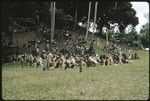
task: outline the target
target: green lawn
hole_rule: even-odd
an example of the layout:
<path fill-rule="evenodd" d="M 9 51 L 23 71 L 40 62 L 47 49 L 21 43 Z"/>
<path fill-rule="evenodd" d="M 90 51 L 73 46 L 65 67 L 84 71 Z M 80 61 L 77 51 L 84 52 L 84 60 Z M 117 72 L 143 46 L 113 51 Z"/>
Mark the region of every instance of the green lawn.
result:
<path fill-rule="evenodd" d="M 137 60 L 130 64 L 120 64 L 116 66 L 115 65 L 109 66 L 99 66 L 92 68 L 84 68 L 82 73 L 79 73 L 78 67 L 71 69 L 66 70 L 60 69 L 54 69 L 47 71 L 42 71 L 42 68 L 33 68 L 27 67 L 23 69 L 20 68 L 22 67 L 18 64 L 6 64 L 2 66 L 2 98 L 5 100 L 22 100 L 37 99 L 41 100 L 46 99 L 44 100 L 51 99 L 58 99 L 65 100 L 72 99 L 70 100 L 76 99 L 83 100 L 81 99 L 87 100 L 85 99 L 110 100 L 114 99 L 123 100 L 137 100 L 144 99 L 144 100 L 148 99 L 149 93 L 149 53 L 145 51 L 139 51 L 138 53 L 141 59 Z"/>

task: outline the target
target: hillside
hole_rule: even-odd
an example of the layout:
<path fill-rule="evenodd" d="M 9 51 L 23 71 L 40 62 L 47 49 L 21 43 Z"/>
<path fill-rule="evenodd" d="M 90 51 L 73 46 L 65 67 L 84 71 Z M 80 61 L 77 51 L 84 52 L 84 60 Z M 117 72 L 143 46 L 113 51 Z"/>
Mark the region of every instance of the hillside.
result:
<path fill-rule="evenodd" d="M 24 43 L 28 42 L 29 41 L 40 41 L 42 42 L 38 44 L 38 45 L 40 49 L 41 50 L 45 49 L 45 44 L 43 43 L 47 40 L 50 40 L 50 33 L 44 36 L 43 33 L 31 32 L 30 33 L 20 34 L 14 34 L 13 36 L 13 40 L 16 44 L 17 46 L 22 47 Z M 86 45 L 87 49 L 88 47 L 89 49 L 91 42 L 93 36 L 94 41 L 95 39 L 95 43 L 94 45 L 96 53 L 100 54 L 102 53 L 106 53 L 106 51 L 104 51 L 104 47 L 106 46 L 106 39 L 104 37 L 100 37 L 96 35 L 92 36 L 92 35 L 93 34 L 89 32 L 88 36 L 88 40 Z M 58 51 L 63 48 L 66 48 L 65 44 L 66 42 L 67 37 L 65 35 L 67 32 L 63 30 L 55 30 L 54 40 L 56 41 L 56 44 L 52 45 L 58 47 Z M 72 35 L 70 40 L 69 41 L 70 45 L 72 45 L 71 43 L 77 42 L 76 41 L 79 36 L 85 37 L 85 30 L 77 30 L 75 31 L 68 31 L 69 34 Z M 126 42 L 125 44 L 115 43 L 122 48 L 122 51 L 127 51 L 125 50 L 126 48 Z M 110 44 L 113 44 L 111 43 L 113 42 L 109 41 Z M 26 50 L 25 48 L 25 50 L 23 49 L 25 52 Z"/>
<path fill-rule="evenodd" d="M 13 34 L 13 40 L 17 46 L 21 46 L 25 43 L 29 41 L 35 41 L 33 40 L 37 41 L 39 40 L 41 41 L 46 40 L 50 40 L 50 35 L 47 34 L 47 36 L 41 35 L 44 33 L 30 32 L 29 33 L 19 34 Z M 66 38 L 65 33 L 63 30 L 55 30 L 54 40 L 55 38 L 58 45 L 59 46 L 63 46 L 65 40 L 64 39 Z M 72 35 L 71 40 L 74 41 L 81 35 L 83 37 L 85 37 L 84 33 L 86 32 L 82 31 L 69 31 L 69 35 L 70 34 Z M 105 39 L 101 37 L 94 36 L 94 38 L 92 39 L 96 40 L 96 46 L 103 46 L 105 43 Z M 89 31 L 88 40 L 89 40 L 87 45 L 89 45 L 90 41 L 91 43 L 92 36 L 90 32 Z"/>

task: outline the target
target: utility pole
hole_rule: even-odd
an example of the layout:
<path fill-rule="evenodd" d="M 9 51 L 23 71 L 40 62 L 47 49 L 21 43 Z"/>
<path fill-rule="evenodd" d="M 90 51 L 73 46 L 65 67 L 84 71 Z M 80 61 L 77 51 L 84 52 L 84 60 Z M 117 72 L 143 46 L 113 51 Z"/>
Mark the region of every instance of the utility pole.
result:
<path fill-rule="evenodd" d="M 96 28 L 95 24 L 96 25 L 97 14 L 97 10 L 98 2 L 96 0 L 95 5 L 95 9 L 94 16 L 93 29 L 92 38 L 94 34 L 94 28 Z"/>
<path fill-rule="evenodd" d="M 115 2 L 115 11 L 116 13 L 117 3 L 117 2 Z"/>
<path fill-rule="evenodd" d="M 75 7 L 75 13 L 74 26 L 74 30 L 76 28 L 77 20 L 78 7 L 78 4 L 76 2 Z"/>
<path fill-rule="evenodd" d="M 91 2 L 89 2 L 89 8 L 88 15 L 87 28 L 86 33 L 85 40 L 87 40 L 89 28 L 89 23 L 91 10 Z"/>
<path fill-rule="evenodd" d="M 54 35 L 55 25 L 55 2 L 51 2 L 51 42 L 53 42 Z"/>

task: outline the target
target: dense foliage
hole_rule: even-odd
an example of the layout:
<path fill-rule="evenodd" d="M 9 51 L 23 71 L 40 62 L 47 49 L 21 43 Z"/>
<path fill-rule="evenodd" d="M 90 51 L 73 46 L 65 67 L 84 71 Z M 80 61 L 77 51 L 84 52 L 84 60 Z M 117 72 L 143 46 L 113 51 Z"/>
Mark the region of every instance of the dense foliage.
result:
<path fill-rule="evenodd" d="M 145 48 L 149 47 L 149 23 L 147 23 L 144 25 L 143 26 L 140 32 L 141 38 L 140 36 L 141 42 Z"/>

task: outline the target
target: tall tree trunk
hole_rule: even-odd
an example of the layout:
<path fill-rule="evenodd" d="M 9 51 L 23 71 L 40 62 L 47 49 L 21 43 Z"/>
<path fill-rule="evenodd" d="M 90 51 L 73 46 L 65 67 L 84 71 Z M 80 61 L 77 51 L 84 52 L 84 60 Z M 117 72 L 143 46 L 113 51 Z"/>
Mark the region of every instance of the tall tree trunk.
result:
<path fill-rule="evenodd" d="M 115 2 L 115 11 L 116 13 L 117 3 L 117 2 Z"/>
<path fill-rule="evenodd" d="M 13 22 L 14 24 L 13 19 L 12 17 L 11 21 L 12 29 L 11 28 L 10 38 L 11 44 L 13 41 L 13 35 L 14 30 L 14 26 Z"/>
<path fill-rule="evenodd" d="M 7 25 L 9 22 L 8 18 L 9 19 L 8 15 L 10 15 L 8 13 L 7 2 L 2 2 L 1 5 L 1 30 L 2 32 L 7 30 L 9 30 L 5 28 L 7 28 Z"/>
<path fill-rule="evenodd" d="M 85 40 L 87 40 L 89 28 L 89 23 L 91 10 L 91 2 L 89 2 L 89 8 L 88 15 L 87 28 L 86 33 Z"/>
<path fill-rule="evenodd" d="M 52 29 L 53 25 L 52 26 L 53 22 L 52 24 L 53 18 L 53 2 L 51 2 L 51 42 L 52 40 L 52 31 L 53 27 Z"/>
<path fill-rule="evenodd" d="M 103 29 L 103 25 L 101 24 L 99 25 L 98 26 L 99 32 L 98 36 L 101 37 L 102 37 Z"/>
<path fill-rule="evenodd" d="M 78 4 L 76 2 L 75 9 L 75 14 L 74 25 L 74 29 L 76 29 L 77 19 L 78 8 Z"/>
<path fill-rule="evenodd" d="M 44 20 L 46 25 L 47 23 L 47 14 L 45 15 L 44 13 L 43 20 L 43 22 Z M 42 6 L 43 12 L 45 11 L 45 7 L 48 6 L 46 4 Z"/>
<path fill-rule="evenodd" d="M 54 1 L 54 6 L 53 19 L 53 39 L 54 37 L 55 25 L 55 13 L 56 7 L 56 3 Z"/>
<path fill-rule="evenodd" d="M 51 43 L 53 41 L 54 35 L 55 23 L 55 2 L 51 2 Z"/>
<path fill-rule="evenodd" d="M 96 24 L 97 12 L 97 8 L 98 2 L 95 2 L 95 8 L 94 17 L 93 28 L 92 37 L 94 34 L 94 29 L 97 27 L 95 26 Z"/>

